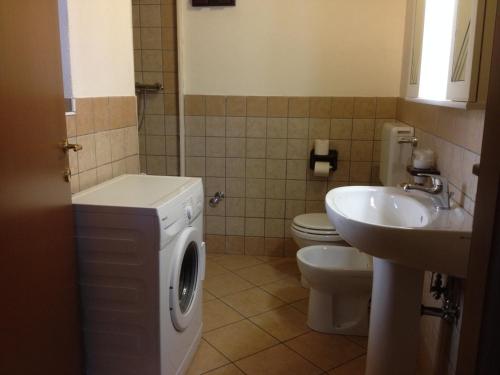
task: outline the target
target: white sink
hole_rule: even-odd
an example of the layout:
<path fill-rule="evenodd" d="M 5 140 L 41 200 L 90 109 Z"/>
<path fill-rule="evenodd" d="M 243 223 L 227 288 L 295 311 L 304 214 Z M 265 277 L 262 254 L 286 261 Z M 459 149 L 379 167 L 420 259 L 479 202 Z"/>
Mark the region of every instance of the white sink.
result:
<path fill-rule="evenodd" d="M 421 304 L 424 270 L 434 271 L 460 277 L 466 277 L 472 223 L 472 219 L 461 207 L 453 206 L 448 210 L 435 208 L 430 194 L 416 191 L 408 192 L 397 188 L 385 187 L 353 186 L 334 189 L 326 195 L 326 207 L 328 216 L 335 226 L 341 237 L 353 246 L 374 257 L 374 275 L 372 292 L 366 375 L 414 375 L 416 371 Z"/>
<path fill-rule="evenodd" d="M 326 195 L 326 207 L 328 215 L 342 237 L 353 246 L 375 257 L 389 260 L 413 268 L 439 272 L 460 277 L 466 276 L 472 225 L 472 219 L 462 208 L 455 206 L 448 210 L 436 209 L 429 194 L 416 191 L 408 192 L 398 188 L 387 187 L 352 186 L 333 189 Z"/>

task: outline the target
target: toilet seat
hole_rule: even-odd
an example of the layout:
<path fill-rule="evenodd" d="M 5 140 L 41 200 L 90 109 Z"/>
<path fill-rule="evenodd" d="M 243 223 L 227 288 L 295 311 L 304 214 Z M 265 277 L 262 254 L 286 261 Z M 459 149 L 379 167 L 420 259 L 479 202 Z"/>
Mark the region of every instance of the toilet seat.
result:
<path fill-rule="evenodd" d="M 310 213 L 296 216 L 293 220 L 291 227 L 292 233 L 303 239 L 320 242 L 337 242 L 343 241 L 333 225 L 329 220 L 325 213 Z"/>

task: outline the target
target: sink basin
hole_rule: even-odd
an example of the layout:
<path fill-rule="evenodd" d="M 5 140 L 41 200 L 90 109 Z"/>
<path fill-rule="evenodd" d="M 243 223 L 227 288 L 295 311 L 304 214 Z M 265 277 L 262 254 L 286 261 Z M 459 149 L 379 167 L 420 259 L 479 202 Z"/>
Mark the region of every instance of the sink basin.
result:
<path fill-rule="evenodd" d="M 333 189 L 326 195 L 326 207 L 329 219 L 333 222 L 341 236 L 353 246 L 375 257 L 392 261 L 411 268 L 438 272 L 460 277 L 466 276 L 472 227 L 472 218 L 462 208 L 455 206 L 448 210 L 435 208 L 430 194 L 417 191 L 407 192 L 398 188 L 388 187 L 352 186 Z"/>
<path fill-rule="evenodd" d="M 464 210 L 457 206 L 452 206 L 450 210 L 435 209 L 431 195 L 418 191 L 406 192 L 399 188 L 385 187 L 353 186 L 333 189 L 326 195 L 326 207 L 328 216 L 343 239 L 360 250 L 373 256 L 374 273 L 372 291 L 366 372 L 367 375 L 416 374 L 421 305 L 424 271 L 433 271 L 460 277 L 466 276 L 472 225 L 472 218 Z"/>

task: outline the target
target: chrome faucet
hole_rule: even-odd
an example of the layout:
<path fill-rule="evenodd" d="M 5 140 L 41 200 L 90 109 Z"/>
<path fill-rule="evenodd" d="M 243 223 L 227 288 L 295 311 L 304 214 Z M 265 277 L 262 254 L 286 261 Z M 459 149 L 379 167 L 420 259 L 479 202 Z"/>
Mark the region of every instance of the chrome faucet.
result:
<path fill-rule="evenodd" d="M 453 194 L 449 192 L 447 179 L 439 175 L 429 174 L 418 174 L 419 177 L 427 177 L 431 178 L 432 186 L 428 187 L 423 186 L 414 184 L 407 183 L 403 185 L 403 190 L 407 192 L 414 190 L 422 191 L 432 195 L 432 199 L 436 207 L 442 209 L 450 209 L 450 199 Z"/>

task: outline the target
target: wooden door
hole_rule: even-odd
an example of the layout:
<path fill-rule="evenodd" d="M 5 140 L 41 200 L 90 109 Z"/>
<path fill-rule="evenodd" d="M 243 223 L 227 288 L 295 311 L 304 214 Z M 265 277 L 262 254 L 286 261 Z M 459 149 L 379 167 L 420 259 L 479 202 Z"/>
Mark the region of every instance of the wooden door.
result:
<path fill-rule="evenodd" d="M 59 37 L 57 0 L 1 0 L 0 6 L 0 148 L 0 374 L 71 375 L 81 373 L 81 348 L 79 332 L 75 260 L 70 186 L 63 178 L 63 172 L 68 163 L 67 157 L 58 145 L 66 137 Z"/>

